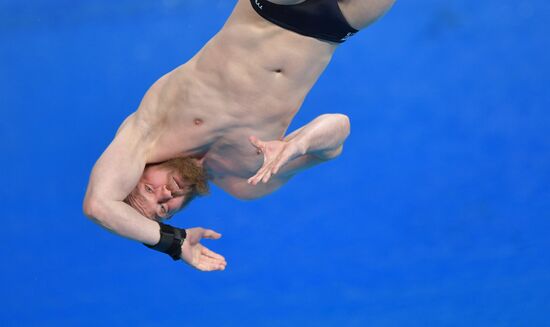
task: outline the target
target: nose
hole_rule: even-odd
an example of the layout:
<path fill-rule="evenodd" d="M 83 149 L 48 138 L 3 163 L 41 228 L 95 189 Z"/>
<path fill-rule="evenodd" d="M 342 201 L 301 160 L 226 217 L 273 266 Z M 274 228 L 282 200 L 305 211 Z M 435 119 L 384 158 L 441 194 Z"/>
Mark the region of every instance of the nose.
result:
<path fill-rule="evenodd" d="M 158 188 L 158 193 L 157 195 L 159 202 L 166 202 L 173 198 L 172 193 L 166 186 L 166 185 L 161 186 L 163 187 Z"/>

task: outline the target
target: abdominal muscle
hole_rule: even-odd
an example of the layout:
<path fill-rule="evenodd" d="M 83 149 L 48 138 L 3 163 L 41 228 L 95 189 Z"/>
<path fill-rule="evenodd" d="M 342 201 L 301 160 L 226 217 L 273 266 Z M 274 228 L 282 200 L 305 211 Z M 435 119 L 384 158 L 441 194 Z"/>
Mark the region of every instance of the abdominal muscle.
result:
<path fill-rule="evenodd" d="M 213 182 L 235 196 L 243 198 L 251 198 L 271 192 L 285 182 L 276 178 L 266 185 L 252 187 L 245 182 L 262 166 L 263 158 L 249 142 L 248 137 L 252 135 L 264 140 L 282 139 L 292 119 L 300 107 L 305 97 L 328 63 L 336 46 L 316 39 L 305 37 L 283 29 L 266 21 L 255 13 L 248 0 L 241 0 L 221 31 L 214 37 L 188 62 L 165 76 L 155 83 L 146 95 L 138 111 L 147 111 L 142 115 L 155 122 L 151 124 L 155 140 L 147 162 L 158 162 L 180 156 L 193 156 L 203 158 Z"/>

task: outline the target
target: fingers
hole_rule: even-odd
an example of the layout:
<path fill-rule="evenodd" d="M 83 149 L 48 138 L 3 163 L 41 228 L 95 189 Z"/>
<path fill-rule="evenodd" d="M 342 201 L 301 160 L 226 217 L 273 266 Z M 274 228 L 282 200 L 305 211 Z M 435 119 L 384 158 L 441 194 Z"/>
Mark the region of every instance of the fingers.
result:
<path fill-rule="evenodd" d="M 211 263 L 207 262 L 203 262 L 201 261 L 194 267 L 197 269 L 203 271 L 221 271 L 225 270 L 226 266 L 227 265 L 221 264 Z"/>
<path fill-rule="evenodd" d="M 261 179 L 261 180 L 264 184 L 267 183 L 272 175 L 272 169 L 270 169 L 266 171 L 264 175 Z"/>
<path fill-rule="evenodd" d="M 264 164 L 259 170 L 253 177 L 249 178 L 248 183 L 253 185 L 257 185 L 262 180 L 265 184 L 273 174 L 272 172 L 274 165 L 274 163 L 280 161 L 279 157 L 269 160 L 264 154 Z"/>
<path fill-rule="evenodd" d="M 279 159 L 273 166 L 272 172 L 273 174 L 274 175 L 278 173 L 280 168 L 282 167 L 282 165 L 288 162 L 289 157 L 288 155 Z"/>
<path fill-rule="evenodd" d="M 251 143 L 256 149 L 264 154 L 264 161 L 262 167 L 257 171 L 255 175 L 249 178 L 247 182 L 252 185 L 256 185 L 260 182 L 267 183 L 273 175 L 277 174 L 282 166 L 285 165 L 294 154 L 295 147 L 289 147 L 287 143 L 283 141 L 274 141 L 266 142 L 260 141 L 256 136 L 250 136 L 249 139 Z"/>
<path fill-rule="evenodd" d="M 292 160 L 293 156 L 293 152 L 287 148 L 281 154 L 276 161 L 276 162 L 273 163 L 273 167 L 271 171 L 273 175 L 279 173 L 280 168 L 288 163 Z"/>
<path fill-rule="evenodd" d="M 273 175 L 277 174 L 282 166 L 287 163 L 290 156 L 287 152 L 283 152 L 274 160 L 262 167 L 256 174 L 248 180 L 248 184 L 257 185 L 260 181 L 267 184 Z"/>
<path fill-rule="evenodd" d="M 204 247 L 203 247 L 197 261 L 198 261 L 194 267 L 202 271 L 213 271 L 218 270 L 222 271 L 226 269 L 227 264 L 224 257 Z"/>
<path fill-rule="evenodd" d="M 225 267 L 213 265 L 205 264 L 199 264 L 199 265 L 195 267 L 197 269 L 201 271 L 209 272 L 212 271 L 221 271 L 225 270 Z"/>
<path fill-rule="evenodd" d="M 267 165 L 263 167 L 257 172 L 257 174 L 250 178 L 248 181 L 249 184 L 256 185 L 261 181 L 263 181 L 267 174 L 270 174 L 271 169 L 271 165 Z M 264 183 L 267 182 L 266 180 Z"/>
<path fill-rule="evenodd" d="M 255 175 L 250 178 L 249 178 L 247 182 L 250 184 L 255 185 L 260 181 L 269 165 L 265 165 L 261 167 Z"/>
<path fill-rule="evenodd" d="M 262 180 L 265 175 L 271 168 L 271 164 L 267 163 L 268 164 L 264 164 L 256 174 L 248 180 L 248 183 L 254 185 L 255 185 L 260 181 Z"/>
<path fill-rule="evenodd" d="M 249 139 L 249 140 L 254 147 L 255 147 L 259 150 L 263 152 L 264 146 L 263 142 L 258 139 L 258 138 L 254 136 L 250 136 Z"/>
<path fill-rule="evenodd" d="M 181 259 L 196 269 L 204 271 L 224 270 L 227 264 L 225 258 L 219 254 L 216 253 L 203 246 L 200 242 L 201 238 L 212 239 L 219 239 L 222 235 L 210 229 L 205 229 L 201 227 L 196 227 L 187 229 L 189 241 L 186 240 L 182 245 L 182 252 Z"/>
<path fill-rule="evenodd" d="M 201 256 L 199 259 L 199 264 L 201 263 L 207 265 L 209 265 L 216 268 L 225 268 L 226 266 L 227 265 L 225 261 L 217 259 L 214 259 L 210 257 L 206 256 Z"/>
<path fill-rule="evenodd" d="M 250 135 L 249 140 L 253 146 L 257 149 L 258 153 L 258 154 L 263 153 L 264 155 L 264 163 L 262 166 L 255 175 L 248 179 L 247 181 L 249 184 L 256 185 L 260 178 L 265 173 L 265 169 L 267 169 L 269 165 L 268 164 L 268 160 L 265 147 L 265 143 L 261 141 L 255 136 L 251 136 Z"/>
<path fill-rule="evenodd" d="M 209 229 L 205 229 L 202 236 L 203 238 L 212 239 L 220 239 L 222 235 L 221 234 Z"/>
<path fill-rule="evenodd" d="M 205 247 L 204 246 L 201 250 L 201 255 L 203 255 L 216 259 L 221 260 L 225 262 L 225 258 L 221 255 L 214 252 Z"/>

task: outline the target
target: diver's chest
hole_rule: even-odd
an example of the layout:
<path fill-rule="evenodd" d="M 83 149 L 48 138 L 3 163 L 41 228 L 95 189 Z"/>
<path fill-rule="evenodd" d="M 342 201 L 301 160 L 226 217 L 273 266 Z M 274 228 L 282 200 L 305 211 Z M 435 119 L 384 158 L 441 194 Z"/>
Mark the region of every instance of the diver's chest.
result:
<path fill-rule="evenodd" d="M 263 163 L 263 155 L 256 150 L 246 139 L 246 142 L 238 142 L 230 143 L 222 142 L 213 144 L 205 155 L 205 166 L 212 177 L 221 177 L 230 176 L 242 178 L 248 178 L 256 173 Z"/>
<path fill-rule="evenodd" d="M 161 129 L 157 133 L 156 140 L 153 145 L 149 162 L 160 162 L 178 157 L 201 157 L 208 152 L 210 147 L 215 141 L 216 136 L 213 130 L 204 125 L 204 120 L 201 118 L 191 118 L 186 120 L 178 119 L 174 119 L 167 121 Z"/>

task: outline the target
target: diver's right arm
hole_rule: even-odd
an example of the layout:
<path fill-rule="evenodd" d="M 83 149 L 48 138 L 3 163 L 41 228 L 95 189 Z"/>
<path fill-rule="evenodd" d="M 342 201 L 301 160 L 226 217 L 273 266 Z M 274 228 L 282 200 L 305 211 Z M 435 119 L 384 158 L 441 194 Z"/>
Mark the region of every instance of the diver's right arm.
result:
<path fill-rule="evenodd" d="M 84 213 L 91 219 L 105 228 L 121 236 L 151 245 L 157 244 L 160 239 L 159 227 L 158 223 L 143 216 L 123 201 L 132 190 L 138 182 L 146 164 L 148 146 L 151 142 L 148 132 L 149 128 L 135 113 L 124 122 L 115 138 L 98 160 L 93 168 L 83 205 Z"/>
<path fill-rule="evenodd" d="M 83 205 L 84 213 L 91 219 L 105 228 L 121 236 L 150 245 L 158 244 L 160 240 L 159 224 L 143 216 L 123 201 L 139 181 L 147 161 L 147 149 L 151 142 L 148 135 L 148 126 L 133 115 L 124 122 L 115 138 L 96 163 L 93 169 Z M 225 258 L 203 246 L 200 242 L 202 238 L 219 239 L 221 235 L 211 230 L 198 227 L 186 229 L 187 237 L 182 246 L 181 259 L 198 270 L 207 271 L 224 270 L 226 265 Z"/>

